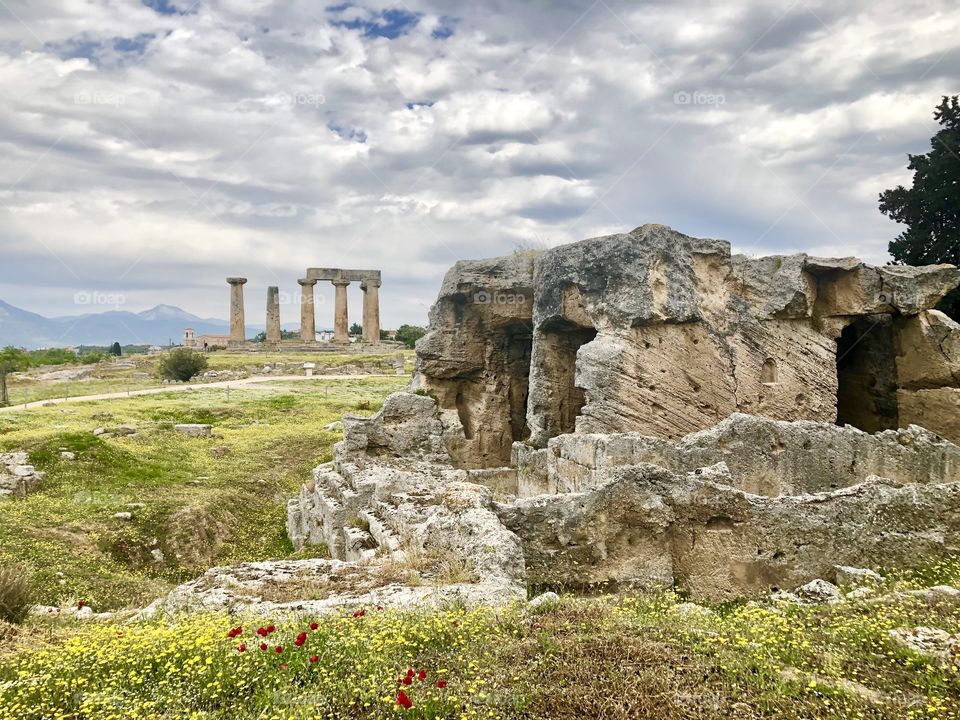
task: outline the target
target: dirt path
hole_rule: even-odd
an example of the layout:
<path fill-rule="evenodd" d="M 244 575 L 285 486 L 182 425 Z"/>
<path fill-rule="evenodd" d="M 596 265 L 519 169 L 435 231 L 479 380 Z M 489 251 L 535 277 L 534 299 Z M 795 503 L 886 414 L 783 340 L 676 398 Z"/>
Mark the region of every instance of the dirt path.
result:
<path fill-rule="evenodd" d="M 115 399 L 138 396 L 212 388 L 236 388 L 251 384 L 269 382 L 308 381 L 331 381 L 356 379 L 397 377 L 396 375 L 382 374 L 343 374 L 341 375 L 316 375 L 309 377 L 302 375 L 288 375 L 253 377 L 236 380 L 189 384 L 179 384 L 145 389 L 62 398 L 53 398 L 0 408 L 1 413 L 67 403 Z"/>

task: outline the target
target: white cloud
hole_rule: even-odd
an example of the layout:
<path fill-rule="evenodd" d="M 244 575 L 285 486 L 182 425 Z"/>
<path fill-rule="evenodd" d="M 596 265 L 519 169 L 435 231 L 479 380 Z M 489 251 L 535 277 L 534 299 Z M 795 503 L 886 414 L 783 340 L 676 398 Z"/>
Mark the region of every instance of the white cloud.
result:
<path fill-rule="evenodd" d="M 196 314 L 226 316 L 225 275 L 249 274 L 251 313 L 266 283 L 292 290 L 307 265 L 382 267 L 385 323 L 420 322 L 446 268 L 458 259 L 508 253 L 518 241 L 556 244 L 652 222 L 668 222 L 684 232 L 724 238 L 751 252 L 856 250 L 876 262 L 898 229 L 875 210 L 878 190 L 905 180 L 905 151 L 923 152 L 933 129 L 932 108 L 960 74 L 960 10 L 951 2 L 761 2 L 757 0 L 632 4 L 625 0 L 511 3 L 493 0 L 457 7 L 431 0 L 361 2 L 336 13 L 308 0 L 204 0 L 189 15 L 163 14 L 129 0 L 5 2 L 23 20 L 0 23 L 0 148 L 0 296 L 37 311 L 61 315 L 69 288 L 105 284 L 144 304 L 183 301 Z M 707 104 L 678 102 L 678 92 L 722 97 Z"/>

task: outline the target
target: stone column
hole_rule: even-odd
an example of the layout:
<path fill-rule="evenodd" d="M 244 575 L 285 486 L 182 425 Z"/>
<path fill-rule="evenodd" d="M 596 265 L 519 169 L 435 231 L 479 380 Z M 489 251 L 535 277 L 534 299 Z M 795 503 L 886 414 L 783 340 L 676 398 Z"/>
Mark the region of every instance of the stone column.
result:
<path fill-rule="evenodd" d="M 247 278 L 231 277 L 226 279 L 231 288 L 230 329 L 230 339 L 229 344 L 232 346 L 238 346 L 242 345 L 246 342 L 243 286 L 247 282 Z"/>
<path fill-rule="evenodd" d="M 312 344 L 316 342 L 316 329 L 314 299 L 314 287 L 317 281 L 306 279 L 299 279 L 298 283 L 301 287 L 301 297 L 300 301 L 301 317 L 300 335 L 303 342 Z"/>
<path fill-rule="evenodd" d="M 334 342 L 339 343 L 349 344 L 348 304 L 347 297 L 347 288 L 350 282 L 346 280 L 333 280 L 332 282 L 336 289 L 335 297 Z"/>
<path fill-rule="evenodd" d="M 361 282 L 361 287 L 364 293 L 363 312 L 363 339 L 370 343 L 380 343 L 380 337 L 379 288 L 381 284 L 380 280 L 374 279 L 366 279 Z"/>
<path fill-rule="evenodd" d="M 279 288 L 276 286 L 270 286 L 267 290 L 266 335 L 266 343 L 271 344 L 279 344 L 281 340 L 281 328 L 279 298 Z"/>

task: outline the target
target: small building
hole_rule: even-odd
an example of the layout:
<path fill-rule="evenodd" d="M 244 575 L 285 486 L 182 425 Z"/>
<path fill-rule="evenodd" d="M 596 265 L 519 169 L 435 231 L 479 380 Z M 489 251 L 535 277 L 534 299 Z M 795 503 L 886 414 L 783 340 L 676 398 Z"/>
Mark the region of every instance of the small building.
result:
<path fill-rule="evenodd" d="M 196 336 L 193 328 L 186 328 L 184 332 L 183 343 L 183 347 L 198 350 L 208 351 L 227 348 L 230 339 L 230 335 L 217 335 L 207 334 Z"/>

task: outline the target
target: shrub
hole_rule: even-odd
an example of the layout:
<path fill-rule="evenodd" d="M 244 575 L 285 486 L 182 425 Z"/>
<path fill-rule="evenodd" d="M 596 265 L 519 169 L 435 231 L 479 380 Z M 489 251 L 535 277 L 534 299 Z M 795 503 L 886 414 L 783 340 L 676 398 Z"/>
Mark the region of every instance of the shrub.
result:
<path fill-rule="evenodd" d="M 159 366 L 160 375 L 165 378 L 184 382 L 189 380 L 207 367 L 208 363 L 206 356 L 185 348 L 181 348 L 172 351 L 161 359 Z"/>
<path fill-rule="evenodd" d="M 10 566 L 0 566 L 0 618 L 11 623 L 20 623 L 26 618 L 29 608 L 29 580 L 24 569 L 16 565 Z"/>

